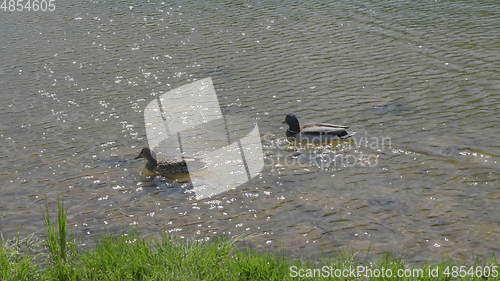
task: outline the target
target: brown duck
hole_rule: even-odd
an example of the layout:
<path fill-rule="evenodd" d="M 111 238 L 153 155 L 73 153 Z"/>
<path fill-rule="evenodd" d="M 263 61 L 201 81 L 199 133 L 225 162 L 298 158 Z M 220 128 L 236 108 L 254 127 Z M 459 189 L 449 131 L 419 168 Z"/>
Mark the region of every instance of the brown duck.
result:
<path fill-rule="evenodd" d="M 177 175 L 184 174 L 188 174 L 189 172 L 187 164 L 185 160 L 171 160 L 158 162 L 153 156 L 149 148 L 143 148 L 140 153 L 135 159 L 146 158 L 147 162 L 143 171 L 145 176 L 161 176 L 169 178 L 177 178 Z M 194 160 L 187 160 L 193 163 L 192 161 L 199 162 Z"/>

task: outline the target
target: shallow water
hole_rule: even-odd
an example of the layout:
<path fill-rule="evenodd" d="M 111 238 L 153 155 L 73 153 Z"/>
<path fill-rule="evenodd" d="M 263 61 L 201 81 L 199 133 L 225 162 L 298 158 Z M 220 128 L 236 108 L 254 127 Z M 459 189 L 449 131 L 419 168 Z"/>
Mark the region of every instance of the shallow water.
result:
<path fill-rule="evenodd" d="M 0 199 L 0 231 L 6 234 L 44 232 L 41 215 L 46 197 L 52 203 L 61 195 L 67 205 L 72 230 L 83 244 L 91 242 L 96 235 L 125 232 L 135 227 L 145 234 L 171 233 L 186 238 L 202 239 L 216 235 L 236 236 L 249 233 L 248 244 L 300 256 L 323 257 L 345 250 L 356 251 L 361 258 L 388 251 L 416 262 L 500 254 L 499 123 L 498 37 L 500 5 L 495 1 L 255 1 L 246 4 L 222 1 L 209 5 L 197 1 L 149 2 L 131 6 L 128 1 L 57 4 L 55 13 L 0 12 L 0 100 L 1 104 Z M 160 92 L 211 76 L 224 114 L 231 120 L 259 120 L 267 166 L 260 176 L 240 188 L 208 200 L 197 201 L 174 182 L 148 181 L 139 174 L 144 162 L 132 160 L 146 143 L 142 108 Z M 349 124 L 357 142 L 329 147 L 307 148 L 288 144 L 284 138 L 283 116 L 292 111 L 302 120 Z M 310 163 L 334 155 L 344 155 L 320 169 Z"/>

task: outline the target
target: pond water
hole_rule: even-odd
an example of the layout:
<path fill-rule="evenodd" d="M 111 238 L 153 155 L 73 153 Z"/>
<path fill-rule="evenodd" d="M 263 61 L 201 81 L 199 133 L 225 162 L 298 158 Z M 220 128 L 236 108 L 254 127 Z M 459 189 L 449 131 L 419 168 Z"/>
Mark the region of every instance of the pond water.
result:
<path fill-rule="evenodd" d="M 445 258 L 466 259 L 500 254 L 499 123 L 499 54 L 500 6 L 494 1 L 316 1 L 212 1 L 211 5 L 193 1 L 145 1 L 135 5 L 128 1 L 91 1 L 87 3 L 57 3 L 55 12 L 0 12 L 0 141 L 0 232 L 8 236 L 44 231 L 42 216 L 46 199 L 53 203 L 62 196 L 69 213 L 70 227 L 80 243 L 90 243 L 101 234 L 119 234 L 135 229 L 146 235 L 172 234 L 189 240 L 223 235 L 229 237 L 245 235 L 248 246 L 309 258 L 328 257 L 343 251 L 355 252 L 362 259 L 386 252 L 417 262 L 439 261 Z M 258 177 L 237 189 L 209 199 L 197 200 L 177 183 L 158 179 L 150 182 L 140 174 L 145 162 L 133 159 L 147 143 L 142 109 L 160 93 L 208 76 L 212 78 L 222 110 L 229 120 L 257 120 L 262 138 L 266 167 Z M 325 147 L 303 147 L 286 142 L 283 121 L 287 113 L 294 113 L 306 123 L 315 121 L 349 125 L 356 141 Z M 340 155 L 325 168 L 312 165 L 319 157 Z"/>

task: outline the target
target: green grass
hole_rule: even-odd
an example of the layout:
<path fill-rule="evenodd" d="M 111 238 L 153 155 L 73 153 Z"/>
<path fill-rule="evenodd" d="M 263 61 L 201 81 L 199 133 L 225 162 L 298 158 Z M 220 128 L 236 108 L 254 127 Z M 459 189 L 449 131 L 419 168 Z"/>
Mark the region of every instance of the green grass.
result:
<path fill-rule="evenodd" d="M 318 269 L 315 274 L 312 269 L 327 265 L 334 269 L 356 268 L 359 264 L 351 258 L 341 258 L 324 262 L 320 265 L 314 265 L 266 253 L 239 249 L 234 245 L 235 241 L 221 238 L 206 242 L 183 242 L 166 236 L 160 239 L 145 239 L 136 234 L 127 236 L 102 238 L 93 249 L 82 253 L 78 252 L 74 242 L 68 235 L 66 228 L 67 219 L 63 204 L 58 202 L 57 220 L 55 224 L 51 221 L 47 211 L 44 218 L 47 229 L 47 236 L 44 242 L 45 252 L 33 254 L 22 250 L 32 244 L 41 244 L 31 236 L 23 240 L 18 237 L 12 240 L 0 239 L 0 281 L 21 280 L 174 280 L 348 280 L 369 279 L 350 276 L 343 278 L 307 278 L 307 274 L 319 275 Z M 453 264 L 433 264 L 411 267 L 400 260 L 382 256 L 379 262 L 371 265 L 373 269 L 385 269 L 386 274 L 390 269 L 395 276 L 399 270 L 422 270 L 422 276 L 410 278 L 389 278 L 383 277 L 371 278 L 368 280 L 500 280 L 500 277 L 480 278 L 474 272 L 475 278 L 453 278 L 442 271 Z M 441 271 L 438 278 L 429 277 L 429 273 L 438 266 Z M 498 263 L 494 257 L 488 265 L 494 264 L 499 274 Z M 291 277 L 298 274 L 301 268 L 301 277 Z M 461 273 L 457 267 L 457 274 Z"/>

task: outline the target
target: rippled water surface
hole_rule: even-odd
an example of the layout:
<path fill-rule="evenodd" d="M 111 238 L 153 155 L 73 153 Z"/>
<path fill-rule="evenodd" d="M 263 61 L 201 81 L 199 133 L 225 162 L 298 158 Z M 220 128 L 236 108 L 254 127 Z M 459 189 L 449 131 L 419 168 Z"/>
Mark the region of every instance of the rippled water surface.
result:
<path fill-rule="evenodd" d="M 219 235 L 231 236 L 250 234 L 246 241 L 251 246 L 285 252 L 295 256 L 324 257 L 346 250 L 355 251 L 361 258 L 388 251 L 415 262 L 500 254 L 499 123 L 499 54 L 500 6 L 498 1 L 318 1 L 213 1 L 211 5 L 197 1 L 149 1 L 135 5 L 125 1 L 57 2 L 55 13 L 0 12 L 0 141 L 0 231 L 6 234 L 44 232 L 41 215 L 46 197 L 51 202 L 63 195 L 73 232 L 83 244 L 104 233 L 123 233 L 135 227 L 145 234 L 172 233 L 185 238 L 202 239 Z M 199 202 L 176 183 L 155 179 L 152 183 L 139 174 L 145 162 L 132 160 L 147 143 L 142 110 L 159 92 L 211 76 L 224 114 L 231 120 L 258 120 L 267 164 L 261 175 L 238 189 Z M 295 112 L 301 120 L 349 124 L 357 141 L 330 147 L 304 148 L 286 142 L 282 121 L 288 112 Z M 344 160 L 331 162 L 326 170 L 310 164 L 315 160 L 332 154 L 345 156 Z"/>

